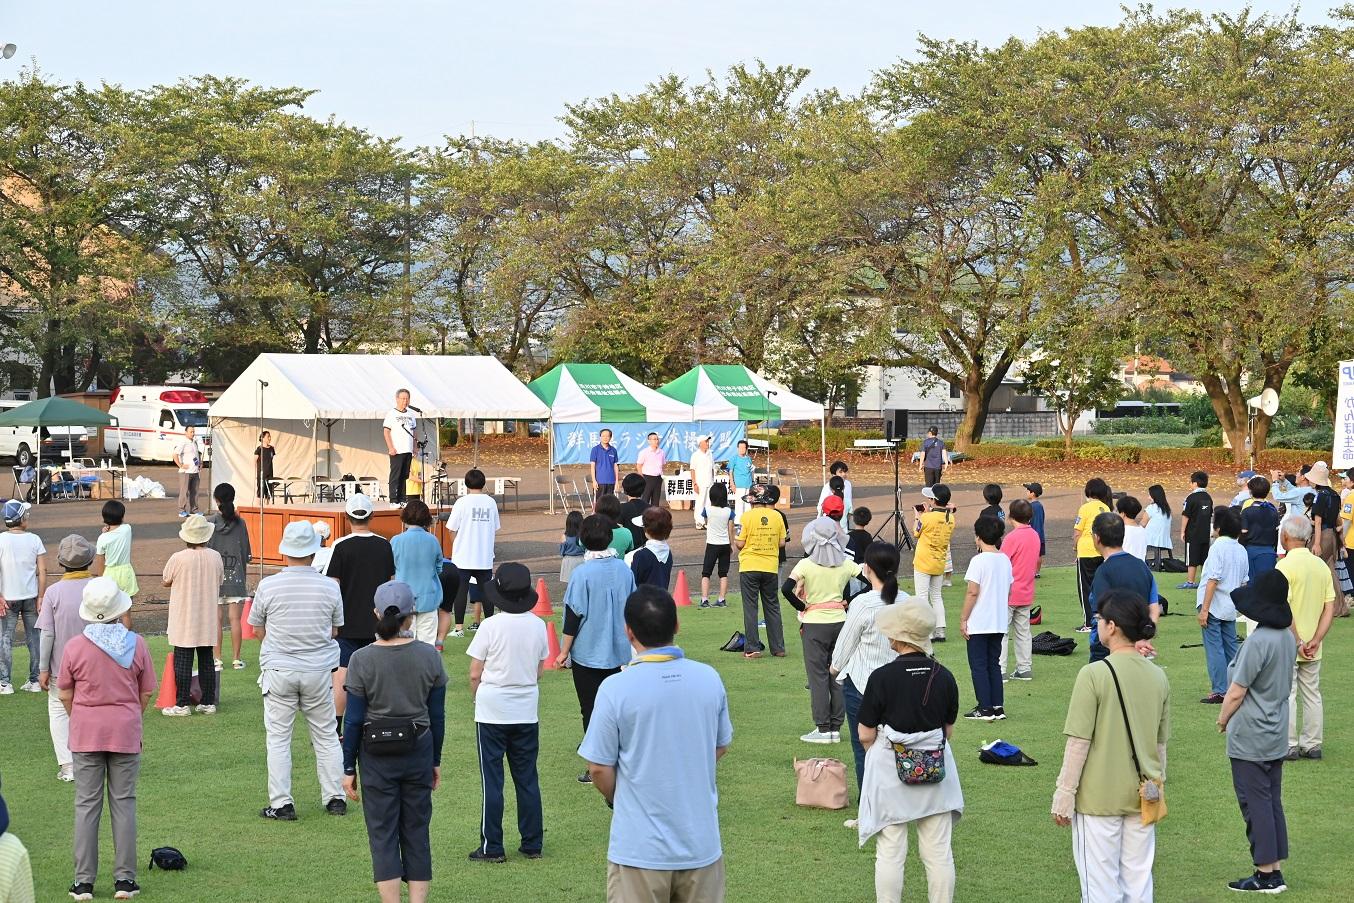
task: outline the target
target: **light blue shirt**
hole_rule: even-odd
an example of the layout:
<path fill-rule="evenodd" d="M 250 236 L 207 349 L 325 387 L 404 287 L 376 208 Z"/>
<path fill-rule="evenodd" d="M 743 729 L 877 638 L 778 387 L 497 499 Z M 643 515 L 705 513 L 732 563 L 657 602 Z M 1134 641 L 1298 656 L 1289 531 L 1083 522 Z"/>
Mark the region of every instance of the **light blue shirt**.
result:
<path fill-rule="evenodd" d="M 606 679 L 599 689 L 592 718 L 579 753 L 587 762 L 615 767 L 617 774 L 608 856 L 609 862 L 636 868 L 671 871 L 704 868 L 722 857 L 718 818 L 718 792 L 716 782 L 716 748 L 730 746 L 733 734 L 725 689 L 714 668 L 679 656 L 671 661 L 638 663 Z M 682 654 L 676 647 L 649 650 L 649 654 Z"/>
<path fill-rule="evenodd" d="M 733 485 L 738 488 L 749 489 L 753 486 L 754 476 L 754 464 L 751 457 L 734 456 L 728 463 Z"/>
<path fill-rule="evenodd" d="M 1220 536 L 1211 546 L 1199 579 L 1199 587 L 1196 594 L 1196 609 L 1202 607 L 1205 590 L 1209 580 L 1217 580 L 1217 585 L 1210 603 L 1209 613 L 1220 621 L 1236 621 L 1237 612 L 1231 597 L 1231 592 L 1249 580 L 1249 559 L 1246 550 L 1237 540 L 1230 537 Z"/>
<path fill-rule="evenodd" d="M 439 542 L 424 527 L 410 526 L 390 541 L 395 564 L 395 579 L 407 583 L 414 593 L 417 613 L 435 612 L 443 600 L 440 575 L 443 564 L 443 556 Z"/>
<path fill-rule="evenodd" d="M 602 558 L 587 558 L 571 573 L 564 597 L 564 604 L 580 616 L 581 622 L 570 651 L 571 660 L 587 667 L 602 669 L 618 668 L 630 661 L 632 650 L 625 633 L 624 610 L 626 600 L 636 587 L 633 573 L 621 557 L 610 556 Z"/>

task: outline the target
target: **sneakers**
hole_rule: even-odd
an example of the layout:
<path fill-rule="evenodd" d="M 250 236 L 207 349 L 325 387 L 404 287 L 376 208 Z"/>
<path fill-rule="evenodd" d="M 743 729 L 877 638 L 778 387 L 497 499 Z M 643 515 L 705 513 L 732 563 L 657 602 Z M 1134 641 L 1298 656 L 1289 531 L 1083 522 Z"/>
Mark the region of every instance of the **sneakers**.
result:
<path fill-rule="evenodd" d="M 296 821 L 297 817 L 293 803 L 287 803 L 280 807 L 274 807 L 270 806 L 260 810 L 260 817 L 271 820 L 288 821 Z"/>
<path fill-rule="evenodd" d="M 832 739 L 832 743 L 840 743 L 841 741 L 840 731 L 835 730 L 830 732 Z"/>
<path fill-rule="evenodd" d="M 527 850 L 519 847 L 518 853 L 525 858 L 531 860 L 538 860 L 543 858 L 543 850 Z"/>
<path fill-rule="evenodd" d="M 843 825 L 844 828 L 852 829 L 856 829 L 858 826 L 858 819 L 852 818 L 844 820 Z"/>
<path fill-rule="evenodd" d="M 707 609 L 711 607 L 710 599 L 706 598 L 703 598 L 697 607 L 703 609 Z"/>
<path fill-rule="evenodd" d="M 988 720 L 993 721 L 1005 720 L 1007 716 L 1005 714 L 1004 707 L 999 706 L 988 709 Z"/>
<path fill-rule="evenodd" d="M 990 708 L 982 708 L 976 707 L 963 715 L 964 719 L 990 722 L 1001 720 L 1005 720 L 1006 716 L 1003 708 L 998 707 Z"/>
<path fill-rule="evenodd" d="M 468 859 L 473 862 L 506 863 L 506 855 L 503 853 L 485 853 L 482 848 L 477 848 L 468 855 Z"/>
<path fill-rule="evenodd" d="M 756 659 L 762 657 L 762 650 L 752 650 L 743 652 L 743 657 L 746 659 Z"/>
<path fill-rule="evenodd" d="M 1186 590 L 1191 589 L 1198 589 L 1198 584 L 1187 580 L 1176 585 L 1176 589 Z"/>
<path fill-rule="evenodd" d="M 786 651 L 783 650 L 779 651 L 773 651 L 772 654 L 773 657 L 782 657 L 780 658 L 786 657 Z"/>
<path fill-rule="evenodd" d="M 69 783 L 74 781 L 73 772 L 73 766 L 69 765 L 63 765 L 59 767 L 57 774 L 57 779 L 62 782 L 67 782 Z"/>
<path fill-rule="evenodd" d="M 933 642 L 945 642 L 946 640 L 945 628 L 938 628 L 933 632 L 932 639 Z"/>
<path fill-rule="evenodd" d="M 178 511 L 178 518 L 187 518 L 189 515 L 189 513 L 185 511 Z"/>
<path fill-rule="evenodd" d="M 1031 670 L 1017 670 L 1010 675 L 1011 680 L 1024 681 L 1031 681 L 1033 678 Z"/>
<path fill-rule="evenodd" d="M 14 693 L 14 689 L 11 684 L 6 682 L 7 683 L 0 683 L 0 695 L 11 695 Z"/>
<path fill-rule="evenodd" d="M 1076 628 L 1075 632 L 1082 633 L 1088 633 L 1092 632 L 1092 627 L 1084 624 Z"/>
<path fill-rule="evenodd" d="M 952 587 L 953 584 L 951 579 L 945 579 L 941 585 L 946 588 Z"/>
<path fill-rule="evenodd" d="M 246 664 L 243 660 L 237 659 L 232 661 L 232 666 L 233 670 L 243 670 L 246 668 Z"/>
<path fill-rule="evenodd" d="M 217 714 L 217 706 L 209 704 L 201 704 L 196 706 L 195 711 L 200 714 L 208 715 Z"/>
<path fill-rule="evenodd" d="M 1297 746 L 1290 746 L 1287 751 L 1284 757 L 1285 761 L 1297 761 L 1300 756 L 1299 750 Z"/>
<path fill-rule="evenodd" d="M 188 717 L 191 713 L 191 709 L 187 706 L 170 706 L 161 710 L 163 715 L 171 717 Z"/>
<path fill-rule="evenodd" d="M 835 742 L 839 742 L 839 736 L 834 739 L 834 733 L 829 731 L 821 731 L 816 728 L 815 729 L 801 736 L 800 740 L 804 742 L 816 744 L 830 744 Z"/>
<path fill-rule="evenodd" d="M 1280 894 L 1287 890 L 1281 871 L 1276 869 L 1268 874 L 1263 874 L 1257 870 L 1251 875 L 1228 884 L 1230 890 L 1242 892 L 1250 892 L 1273 895 Z"/>
<path fill-rule="evenodd" d="M 140 891 L 140 887 L 135 881 L 126 879 L 120 879 L 115 882 L 114 887 L 115 891 L 114 896 L 114 900 L 129 900 L 134 898 Z"/>
<path fill-rule="evenodd" d="M 726 599 L 720 598 L 714 603 L 714 607 L 724 608 L 727 607 L 727 603 Z"/>
<path fill-rule="evenodd" d="M 454 638 L 464 638 L 466 632 L 462 629 L 454 629 L 449 632 L 448 636 Z"/>
<path fill-rule="evenodd" d="M 1219 693 L 1210 693 L 1210 694 L 1200 699 L 1199 702 L 1203 704 L 1216 705 L 1222 704 L 1224 700 L 1224 695 Z"/>
<path fill-rule="evenodd" d="M 335 797 L 326 804 L 325 809 L 328 814 L 336 816 L 345 816 L 347 813 L 347 808 L 346 801 L 340 797 Z"/>
<path fill-rule="evenodd" d="M 1313 760 L 1322 760 L 1322 751 L 1320 746 L 1300 751 L 1299 755 L 1302 758 Z"/>
<path fill-rule="evenodd" d="M 94 886 L 90 883 L 73 883 L 70 887 L 68 892 L 71 899 L 79 901 L 90 901 L 94 899 Z"/>
<path fill-rule="evenodd" d="M 223 671 L 224 664 L 222 660 L 218 658 L 219 659 L 214 659 L 214 669 L 217 673 Z"/>
<path fill-rule="evenodd" d="M 39 693 L 43 692 L 40 684 L 36 681 L 31 680 L 24 683 L 19 689 L 26 692 L 35 693 Z"/>
<path fill-rule="evenodd" d="M 476 632 L 479 628 L 480 625 L 478 621 L 469 625 L 468 630 L 470 632 Z"/>
<path fill-rule="evenodd" d="M 584 771 L 576 779 L 579 784 L 591 785 L 593 781 L 589 771 Z"/>
<path fill-rule="evenodd" d="M 758 628 L 764 629 L 766 625 L 764 620 L 759 620 L 758 623 Z"/>

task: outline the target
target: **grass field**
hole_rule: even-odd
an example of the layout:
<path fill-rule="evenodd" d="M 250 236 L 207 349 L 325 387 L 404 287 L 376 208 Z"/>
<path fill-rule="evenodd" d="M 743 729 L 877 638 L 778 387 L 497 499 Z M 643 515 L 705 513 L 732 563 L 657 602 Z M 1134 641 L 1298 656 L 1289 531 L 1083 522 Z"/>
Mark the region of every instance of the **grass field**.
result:
<path fill-rule="evenodd" d="M 339 820 L 322 812 L 309 746 L 303 733 L 297 738 L 294 787 L 301 819 L 295 823 L 264 822 L 256 815 L 265 800 L 265 753 L 255 666 L 256 646 L 246 644 L 247 672 L 225 672 L 221 714 L 170 720 L 150 711 L 139 792 L 140 899 L 175 901 L 330 903 L 375 899 L 361 811 Z M 791 641 L 789 658 L 748 661 L 717 649 L 741 623 L 736 605 L 726 610 L 682 610 L 680 641 L 692 657 L 718 666 L 727 686 L 735 729 L 733 748 L 720 765 L 721 819 L 731 901 L 872 901 L 873 844 L 861 850 L 841 821 L 853 813 L 798 809 L 794 804 L 791 759 L 826 752 L 851 762 L 850 746 L 812 747 L 796 739 L 811 726 L 799 645 Z M 1054 827 L 1047 811 L 1064 744 L 1060 732 L 1073 677 L 1084 662 L 1085 639 L 1078 634 L 1078 653 L 1065 659 L 1036 658 L 1034 682 L 1007 684 L 1007 721 L 993 725 L 960 721 L 953 738 L 967 809 L 954 834 L 959 900 L 1070 901 L 1078 894 L 1068 831 Z M 546 857 L 533 863 L 511 855 L 517 841 L 509 791 L 507 865 L 470 864 L 464 857 L 476 844 L 480 796 L 463 640 L 449 647 L 448 733 L 434 819 L 435 901 L 594 901 L 603 899 L 609 813 L 596 792 L 575 782 L 580 725 L 572 685 L 566 673 L 547 673 L 543 682 L 541 767 L 546 823 Z M 1252 868 L 1213 708 L 1197 704 L 1205 689 L 1202 649 L 1179 648 L 1200 639 L 1192 616 L 1165 618 L 1157 659 L 1171 677 L 1173 701 L 1169 783 L 1170 815 L 1159 829 L 1156 866 L 1158 901 L 1211 901 L 1230 896 L 1223 885 Z M 1339 622 L 1327 644 L 1325 761 L 1291 764 L 1285 794 L 1293 855 L 1285 869 L 1294 902 L 1350 899 L 1347 879 L 1354 862 L 1340 827 L 1354 803 L 1354 784 L 1334 778 L 1348 765 L 1352 641 L 1348 622 Z M 0 746 L 12 827 L 32 854 L 40 901 L 59 901 L 71 879 L 71 785 L 56 782 L 43 696 L 20 693 L 0 700 Z M 1070 569 L 1049 570 L 1037 585 L 1047 628 L 1068 635 L 1079 619 Z M 1040 763 L 1036 768 L 1001 768 L 977 763 L 977 746 L 998 737 L 1017 743 Z M 184 873 L 145 872 L 152 846 L 178 845 L 191 863 Z M 938 657 L 956 673 L 965 708 L 973 702 L 962 642 L 938 645 Z M 912 851 L 905 900 L 925 900 L 924 874 Z M 106 821 L 99 898 L 111 898 L 111 848 Z M 958 585 L 946 594 L 954 624 L 961 591 Z M 1182 611 L 1193 607 L 1182 591 L 1165 590 Z M 163 663 L 164 639 L 150 642 L 157 664 Z M 27 653 L 16 647 L 15 673 L 21 675 Z"/>

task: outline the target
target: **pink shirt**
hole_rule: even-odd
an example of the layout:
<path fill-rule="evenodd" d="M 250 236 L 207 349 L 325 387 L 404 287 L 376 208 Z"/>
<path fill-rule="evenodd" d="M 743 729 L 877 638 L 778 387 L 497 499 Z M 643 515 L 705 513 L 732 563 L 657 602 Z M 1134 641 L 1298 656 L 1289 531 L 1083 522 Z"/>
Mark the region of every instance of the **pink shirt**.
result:
<path fill-rule="evenodd" d="M 144 638 L 136 636 L 136 647 L 130 668 L 124 668 L 82 634 L 71 639 L 64 650 L 57 686 L 62 690 L 74 689 L 70 723 L 69 749 L 73 752 L 106 752 L 132 754 L 142 752 L 142 695 L 155 692 L 157 684 L 154 669 Z"/>
<path fill-rule="evenodd" d="M 637 455 L 637 466 L 641 474 L 648 476 L 661 476 L 667 461 L 665 452 L 660 448 L 656 450 L 646 445 Z"/>
<path fill-rule="evenodd" d="M 1008 606 L 1013 607 L 1029 606 L 1033 603 L 1035 590 L 1035 574 L 1037 573 L 1040 554 L 1040 540 L 1037 532 L 1030 525 L 1017 525 L 1015 529 L 1003 537 L 1000 551 L 1011 560 L 1013 580 L 1009 595 Z"/>

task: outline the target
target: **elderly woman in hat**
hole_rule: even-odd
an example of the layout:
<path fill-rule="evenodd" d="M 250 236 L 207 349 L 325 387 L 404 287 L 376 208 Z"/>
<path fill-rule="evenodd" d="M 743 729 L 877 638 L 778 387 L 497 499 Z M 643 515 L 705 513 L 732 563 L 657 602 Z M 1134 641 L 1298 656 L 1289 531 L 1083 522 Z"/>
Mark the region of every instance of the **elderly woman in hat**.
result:
<path fill-rule="evenodd" d="M 379 586 L 374 593 L 377 641 L 352 653 L 345 678 L 347 701 L 343 739 L 343 790 L 350 800 L 358 801 L 357 776 L 360 766 L 364 813 L 372 859 L 374 880 L 383 903 L 399 903 L 401 882 L 408 883 L 410 903 L 427 900 L 432 876 L 429 826 L 432 815 L 432 793 L 440 783 L 440 760 L 443 742 L 446 677 L 440 654 L 430 645 L 413 639 L 413 623 L 417 607 L 414 591 L 404 583 L 393 579 Z"/>
<path fill-rule="evenodd" d="M 1280 867 L 1289 854 L 1286 821 L 1282 803 L 1282 769 L 1288 748 L 1289 706 L 1298 643 L 1291 628 L 1293 619 L 1288 600 L 1289 582 L 1283 572 L 1275 570 L 1261 575 L 1257 580 L 1233 591 L 1232 598 L 1238 610 L 1257 624 L 1230 667 L 1230 684 L 1217 719 L 1218 729 L 1227 735 L 1226 748 L 1230 763 L 1234 789 L 1245 823 L 1255 869 L 1252 874 L 1229 883 L 1230 890 L 1276 894 L 1287 889 Z"/>
<path fill-rule="evenodd" d="M 936 617 L 925 601 L 911 600 L 883 607 L 874 616 L 875 630 L 887 639 L 897 658 L 870 672 L 858 716 L 858 739 L 867 748 L 857 827 L 861 846 L 877 834 L 875 877 L 876 900 L 900 901 L 903 889 L 909 823 L 916 826 L 919 854 L 926 871 L 930 903 L 954 900 L 955 869 L 951 848 L 951 829 L 964 808 L 956 765 L 948 740 L 959 713 L 958 685 L 952 673 L 930 656 Z M 900 765 L 903 758 L 916 767 Z"/>
<path fill-rule="evenodd" d="M 1304 476 L 1314 490 L 1314 496 L 1310 499 L 1309 514 L 1313 524 L 1312 552 L 1326 563 L 1332 572 L 1332 582 L 1337 602 L 1343 598 L 1343 592 L 1335 575 L 1335 564 L 1339 546 L 1337 531 L 1340 521 L 1341 502 L 1339 494 L 1332 488 L 1329 467 L 1323 460 L 1314 463 Z"/>
<path fill-rule="evenodd" d="M 121 620 L 131 607 L 131 600 L 110 577 L 91 578 L 83 588 L 79 616 L 88 624 L 63 649 L 57 683 L 60 699 L 69 716 L 69 739 L 75 781 L 74 882 L 68 891 L 74 900 L 92 900 L 99 862 L 100 821 L 106 792 L 114 845 L 114 899 L 131 899 L 140 891 L 136 881 L 136 791 L 142 745 L 143 712 L 150 703 L 156 688 L 154 669 L 144 638 L 130 631 Z"/>
<path fill-rule="evenodd" d="M 218 679 L 214 664 L 214 649 L 218 636 L 218 594 L 224 574 L 224 564 L 221 554 L 208 546 L 214 532 L 214 525 L 200 514 L 192 514 L 183 522 L 178 534 L 186 547 L 169 557 L 163 571 L 163 584 L 170 588 L 167 634 L 173 657 L 173 670 L 176 687 L 176 704 L 162 709 L 163 715 L 184 717 L 191 715 L 191 696 L 194 656 L 196 655 L 202 700 L 195 710 L 201 714 L 215 714 L 218 700 Z"/>
<path fill-rule="evenodd" d="M 792 605 L 799 610 L 805 667 L 808 678 L 815 729 L 800 737 L 804 742 L 824 744 L 840 742 L 840 728 L 845 718 L 844 699 L 840 685 L 833 679 L 830 670 L 834 648 L 846 618 L 844 591 L 848 582 L 862 572 L 846 549 L 847 535 L 839 522 L 827 516 L 818 516 L 805 527 L 802 538 L 805 555 L 790 572 L 789 581 L 793 581 L 793 589 L 789 594 Z"/>

